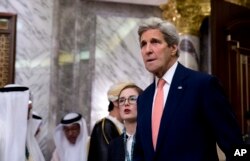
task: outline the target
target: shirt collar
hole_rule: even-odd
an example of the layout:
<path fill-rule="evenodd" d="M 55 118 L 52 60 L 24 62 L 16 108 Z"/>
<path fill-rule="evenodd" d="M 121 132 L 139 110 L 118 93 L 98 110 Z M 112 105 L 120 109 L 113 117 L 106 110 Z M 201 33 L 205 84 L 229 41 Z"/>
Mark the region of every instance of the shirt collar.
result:
<path fill-rule="evenodd" d="M 169 69 L 163 76 L 162 79 L 163 79 L 167 82 L 166 83 L 170 85 L 172 81 L 173 77 L 174 74 L 178 64 L 177 60 Z M 155 78 L 156 81 L 155 82 L 157 87 L 157 83 L 160 78 L 156 77 Z"/>

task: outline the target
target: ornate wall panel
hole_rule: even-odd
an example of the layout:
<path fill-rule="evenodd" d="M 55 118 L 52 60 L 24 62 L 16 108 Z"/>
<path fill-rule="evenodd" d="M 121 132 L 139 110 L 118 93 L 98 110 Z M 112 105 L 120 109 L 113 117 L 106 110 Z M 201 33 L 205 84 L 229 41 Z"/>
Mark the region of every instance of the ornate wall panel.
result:
<path fill-rule="evenodd" d="M 15 45 L 16 25 L 16 16 L 15 14 L 5 13 L 0 13 L 0 87 L 1 87 L 9 83 L 13 83 L 14 81 L 14 68 L 15 50 Z"/>

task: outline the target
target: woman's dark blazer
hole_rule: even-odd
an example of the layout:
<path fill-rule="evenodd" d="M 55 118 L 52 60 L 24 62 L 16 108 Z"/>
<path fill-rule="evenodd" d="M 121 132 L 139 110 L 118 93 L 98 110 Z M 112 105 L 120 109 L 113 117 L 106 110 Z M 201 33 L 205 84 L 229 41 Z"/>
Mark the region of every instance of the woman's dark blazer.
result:
<path fill-rule="evenodd" d="M 125 161 L 125 154 L 124 143 L 123 134 L 121 135 L 120 136 L 116 138 L 111 141 L 108 147 L 108 160 L 106 161 Z"/>

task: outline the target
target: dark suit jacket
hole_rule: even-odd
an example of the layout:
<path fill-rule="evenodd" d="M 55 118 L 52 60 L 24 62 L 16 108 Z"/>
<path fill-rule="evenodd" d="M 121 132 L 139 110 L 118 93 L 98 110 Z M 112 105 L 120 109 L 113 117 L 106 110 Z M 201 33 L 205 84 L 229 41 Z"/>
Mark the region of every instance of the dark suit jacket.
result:
<path fill-rule="evenodd" d="M 118 137 L 112 140 L 109 145 L 108 150 L 108 157 L 107 161 L 125 161 L 125 152 L 124 141 L 123 134 Z"/>
<path fill-rule="evenodd" d="M 241 132 L 231 108 L 227 99 L 223 93 L 222 89 L 215 77 L 191 70 L 178 63 L 171 85 L 161 121 L 156 150 L 154 152 L 152 141 L 151 124 L 152 106 L 155 88 L 155 83 L 153 83 L 138 97 L 138 110 L 136 140 L 134 155 L 135 153 L 135 161 L 218 161 L 216 146 L 216 142 L 225 154 L 228 160 L 230 160 L 230 151 L 233 146 L 237 144 L 242 144 Z"/>
<path fill-rule="evenodd" d="M 102 120 L 96 123 L 92 131 L 90 139 L 90 144 L 89 148 L 88 161 L 107 161 L 108 151 L 108 145 L 112 139 L 113 139 L 119 136 L 120 135 L 119 131 L 116 126 L 111 120 L 104 118 Z"/>

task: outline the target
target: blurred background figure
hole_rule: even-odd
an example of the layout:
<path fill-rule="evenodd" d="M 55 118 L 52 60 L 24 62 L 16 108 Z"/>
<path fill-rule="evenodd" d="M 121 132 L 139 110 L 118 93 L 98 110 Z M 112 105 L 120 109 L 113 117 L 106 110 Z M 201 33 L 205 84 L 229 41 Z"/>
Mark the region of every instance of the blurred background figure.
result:
<path fill-rule="evenodd" d="M 33 128 L 32 132 L 35 136 L 36 138 L 37 136 L 38 135 L 43 124 L 43 120 L 41 116 L 37 113 L 33 111 L 32 112 L 32 128 Z"/>
<path fill-rule="evenodd" d="M 25 146 L 27 131 L 27 120 L 28 110 L 29 92 L 29 88 L 15 84 L 8 84 L 4 88 L 0 88 L 0 161 L 25 161 Z"/>
<path fill-rule="evenodd" d="M 28 127 L 26 145 L 27 143 L 26 156 L 27 161 L 45 161 L 45 159 L 38 142 L 36 137 L 38 134 L 42 125 L 42 117 L 37 114 L 37 113 L 32 111 L 28 120 Z M 29 100 L 29 107 L 32 108 L 32 100 Z M 30 110 L 32 110 L 31 108 Z"/>
<path fill-rule="evenodd" d="M 53 154 L 51 161 L 85 161 L 87 160 L 87 156 L 88 136 L 87 128 L 85 119 L 83 118 L 81 114 L 72 112 L 74 113 L 69 113 L 64 116 L 61 121 L 59 125 L 56 127 L 54 135 L 54 139 L 56 147 L 56 148 Z"/>
<path fill-rule="evenodd" d="M 45 159 L 38 142 L 36 138 L 36 134 L 38 134 L 40 127 L 42 123 L 42 118 L 34 113 L 33 110 L 33 97 L 30 91 L 29 94 L 28 110 L 28 114 L 27 118 L 28 118 L 26 142 L 26 150 L 25 148 L 26 161 L 45 161 Z"/>
<path fill-rule="evenodd" d="M 247 133 L 243 136 L 244 140 L 244 141 L 246 144 L 250 144 L 250 111 L 247 111 L 245 114 L 245 118 L 247 122 Z"/>
<path fill-rule="evenodd" d="M 123 127 L 122 120 L 120 116 L 118 104 L 118 97 L 121 90 L 126 86 L 133 83 L 130 82 L 120 82 L 111 86 L 107 93 L 109 102 L 108 110 L 110 114 L 106 117 L 102 119 L 95 124 L 91 134 L 90 140 L 90 144 L 88 157 L 88 161 L 106 161 L 108 157 L 108 146 L 111 140 L 119 136 L 122 132 Z"/>
<path fill-rule="evenodd" d="M 124 123 L 124 125 L 123 134 L 116 138 L 112 140 L 111 141 L 109 145 L 108 154 L 108 160 L 106 161 L 132 161 L 133 152 L 135 140 L 135 136 L 137 121 L 137 99 L 140 93 L 142 93 L 142 89 L 137 86 L 138 85 L 132 84 L 127 86 L 126 86 L 121 90 L 118 101 L 119 103 L 119 108 L 121 117 Z"/>

